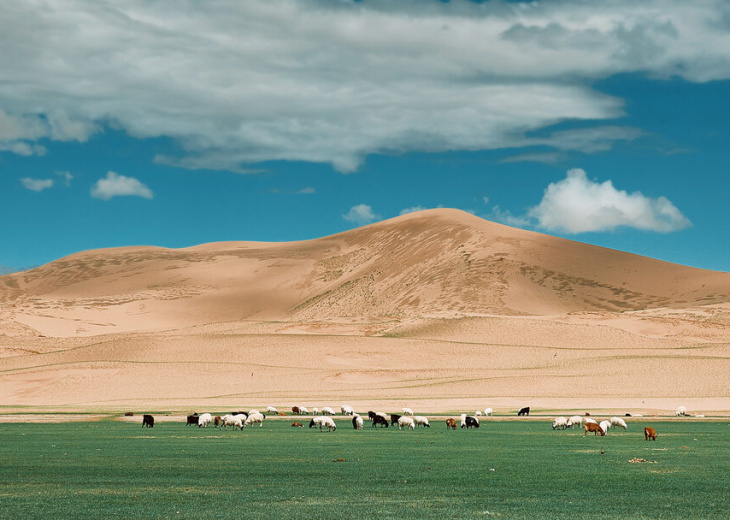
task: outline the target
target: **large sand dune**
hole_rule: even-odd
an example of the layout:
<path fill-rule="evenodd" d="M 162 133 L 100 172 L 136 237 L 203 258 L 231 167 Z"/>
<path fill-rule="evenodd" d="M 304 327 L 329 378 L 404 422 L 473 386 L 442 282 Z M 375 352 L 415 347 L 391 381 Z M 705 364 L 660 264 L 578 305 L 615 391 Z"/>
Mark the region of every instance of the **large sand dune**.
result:
<path fill-rule="evenodd" d="M 177 250 L 149 247 L 131 247 L 78 253 L 30 271 L 0 277 L 0 402 L 9 407 L 32 406 L 51 409 L 198 409 L 235 406 L 354 404 L 359 407 L 399 407 L 407 403 L 431 411 L 493 407 L 507 411 L 524 404 L 551 409 L 596 408 L 661 411 L 684 404 L 695 410 L 730 412 L 730 349 L 727 342 L 730 319 L 730 274 L 699 270 L 495 224 L 456 210 L 431 210 L 404 216 L 333 236 L 297 243 L 215 243 Z"/>

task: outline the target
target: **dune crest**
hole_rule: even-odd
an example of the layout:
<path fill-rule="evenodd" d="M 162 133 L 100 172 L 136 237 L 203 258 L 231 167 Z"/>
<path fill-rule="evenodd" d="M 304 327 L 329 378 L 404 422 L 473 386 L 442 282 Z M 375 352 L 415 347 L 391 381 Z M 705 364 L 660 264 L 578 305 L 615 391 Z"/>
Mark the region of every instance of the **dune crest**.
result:
<path fill-rule="evenodd" d="M 0 400 L 7 405 L 89 410 L 137 407 L 151 410 L 298 404 L 317 406 L 348 402 L 359 408 L 395 408 L 408 404 L 429 411 L 474 410 L 488 406 L 506 410 L 528 402 L 551 410 L 595 405 L 636 411 L 661 410 L 679 401 L 695 410 L 730 412 L 726 374 L 730 368 L 727 330 L 730 323 L 730 274 L 682 266 L 496 224 L 457 210 L 439 209 L 414 213 L 323 238 L 291 243 L 224 242 L 179 249 L 129 247 L 81 252 L 26 272 L 0 276 Z"/>

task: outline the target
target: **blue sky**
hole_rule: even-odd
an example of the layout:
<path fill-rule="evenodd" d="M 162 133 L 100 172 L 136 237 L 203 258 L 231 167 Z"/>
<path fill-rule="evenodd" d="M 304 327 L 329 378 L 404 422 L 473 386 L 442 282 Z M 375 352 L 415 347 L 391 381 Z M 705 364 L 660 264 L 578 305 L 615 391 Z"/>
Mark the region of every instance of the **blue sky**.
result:
<path fill-rule="evenodd" d="M 728 144 L 730 136 L 730 3 L 720 0 L 693 3 L 669 0 L 583 2 L 571 0 L 520 2 L 322 0 L 110 2 L 67 0 L 55 2 L 4 2 L 0 30 L 0 273 L 35 266 L 81 250 L 129 245 L 180 247 L 222 240 L 284 241 L 317 238 L 418 209 L 452 206 L 501 223 L 687 265 L 730 271 Z"/>

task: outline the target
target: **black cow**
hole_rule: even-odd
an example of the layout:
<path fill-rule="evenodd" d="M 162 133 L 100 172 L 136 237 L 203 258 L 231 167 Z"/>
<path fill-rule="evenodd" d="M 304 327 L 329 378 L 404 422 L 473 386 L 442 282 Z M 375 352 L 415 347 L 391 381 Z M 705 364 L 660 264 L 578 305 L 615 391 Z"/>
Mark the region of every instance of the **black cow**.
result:
<path fill-rule="evenodd" d="M 530 406 L 522 408 L 518 411 L 518 416 L 529 416 L 530 412 Z"/>
<path fill-rule="evenodd" d="M 154 417 L 151 415 L 145 414 L 144 416 L 143 414 L 143 419 L 142 426 L 151 428 L 154 427 Z"/>

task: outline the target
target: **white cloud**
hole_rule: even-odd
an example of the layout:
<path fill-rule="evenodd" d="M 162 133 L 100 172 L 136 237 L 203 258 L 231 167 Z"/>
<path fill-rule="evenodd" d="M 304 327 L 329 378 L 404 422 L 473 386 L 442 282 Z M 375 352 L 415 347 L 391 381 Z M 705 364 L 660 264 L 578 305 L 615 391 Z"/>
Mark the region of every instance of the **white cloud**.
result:
<path fill-rule="evenodd" d="M 380 219 L 379 215 L 375 214 L 370 206 L 366 204 L 360 204 L 352 207 L 347 213 L 342 216 L 344 220 L 360 225 L 364 225 Z"/>
<path fill-rule="evenodd" d="M 296 192 L 299 194 L 312 194 L 316 193 L 316 192 L 315 188 L 311 187 L 306 187 Z"/>
<path fill-rule="evenodd" d="M 589 180 L 582 169 L 571 169 L 566 178 L 548 186 L 540 203 L 529 210 L 528 215 L 537 221 L 538 227 L 551 231 L 564 231 L 570 233 L 578 233 L 613 230 L 618 227 L 626 227 L 659 232 L 670 232 L 685 228 L 692 224 L 666 197 L 650 198 L 639 192 L 628 193 L 615 188 L 610 180 L 600 183 Z"/>
<path fill-rule="evenodd" d="M 99 179 L 95 185 L 91 188 L 91 196 L 98 199 L 107 200 L 117 196 L 136 196 L 148 199 L 153 199 L 153 192 L 144 184 L 135 178 L 125 176 L 109 170 L 105 178 Z"/>
<path fill-rule="evenodd" d="M 55 182 L 51 179 L 39 179 L 25 178 L 21 178 L 20 180 L 24 187 L 29 190 L 39 192 L 52 187 Z"/>
<path fill-rule="evenodd" d="M 176 0 L 108 2 L 65 0 L 62 5 L 42 2 L 6 2 L 0 22 L 2 82 L 0 86 L 0 150 L 29 155 L 46 151 L 39 140 L 84 141 L 107 125 L 140 138 L 165 136 L 175 139 L 185 152 L 182 156 L 159 156 L 156 161 L 184 167 L 249 171 L 241 165 L 271 160 L 326 161 L 344 173 L 357 169 L 368 154 L 416 151 L 480 150 L 536 144 L 588 153 L 609 148 L 616 138 L 601 132 L 559 133 L 549 138 L 527 139 L 532 132 L 564 120 L 606 121 L 623 115 L 623 101 L 590 88 L 593 81 L 620 73 L 644 73 L 659 77 L 679 76 L 693 82 L 730 79 L 730 4 L 724 0 L 689 2 L 685 0 L 607 0 L 603 2 L 552 1 L 524 3 L 421 0 L 349 2 L 321 0 L 225 0 L 182 3 Z"/>

